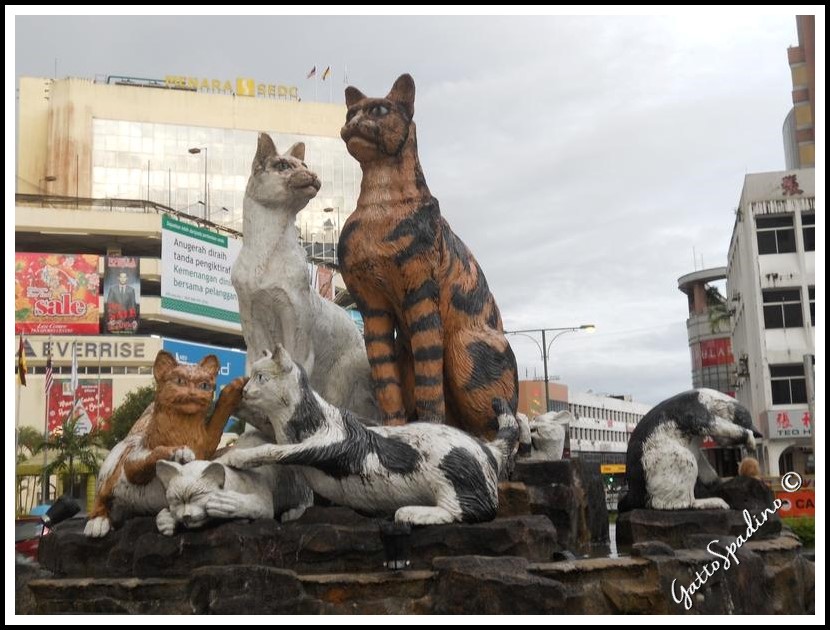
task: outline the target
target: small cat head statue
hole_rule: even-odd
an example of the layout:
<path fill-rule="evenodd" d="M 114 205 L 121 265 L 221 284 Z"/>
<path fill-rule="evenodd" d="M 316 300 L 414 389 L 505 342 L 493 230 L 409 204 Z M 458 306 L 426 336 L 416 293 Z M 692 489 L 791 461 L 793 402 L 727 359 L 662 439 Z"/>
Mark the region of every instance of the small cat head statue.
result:
<path fill-rule="evenodd" d="M 206 509 L 207 502 L 214 492 L 225 487 L 225 467 L 218 462 L 194 461 L 183 465 L 174 461 L 159 460 L 156 464 L 156 473 L 164 487 L 169 509 L 176 522 L 181 522 L 186 528 L 198 528 L 209 519 Z"/>
<path fill-rule="evenodd" d="M 315 197 L 321 186 L 320 179 L 304 164 L 305 146 L 302 142 L 293 144 L 283 155 L 279 154 L 271 137 L 265 133 L 260 133 L 258 137 L 258 146 L 252 165 L 252 171 L 247 186 L 246 195 L 264 206 L 289 209 L 298 212 L 305 207 L 310 200 Z"/>
<path fill-rule="evenodd" d="M 312 395 L 309 388 L 303 386 L 303 379 L 308 380 L 305 372 L 295 364 L 290 355 L 281 344 L 277 344 L 273 353 L 264 350 L 263 356 L 252 365 L 251 377 L 243 392 L 243 403 L 259 409 L 267 409 L 269 420 L 272 426 L 276 443 L 284 443 L 296 441 L 297 437 L 303 433 L 303 429 L 298 423 L 307 418 L 307 414 L 303 413 L 304 408 L 314 406 L 305 404 L 304 396 Z"/>
<path fill-rule="evenodd" d="M 160 351 L 155 360 L 153 371 L 157 386 L 156 401 L 156 410 L 165 410 L 183 415 L 191 415 L 205 413 L 213 401 L 216 384 L 216 377 L 220 368 L 219 359 L 214 355 L 208 355 L 195 365 L 180 364 L 173 355 L 165 351 Z"/>
<path fill-rule="evenodd" d="M 346 143 L 348 152 L 362 164 L 392 158 L 399 156 L 408 142 L 414 145 L 415 141 L 414 109 L 415 89 L 414 79 L 408 74 L 403 74 L 397 79 L 388 95 L 384 98 L 367 97 L 357 88 L 350 86 L 346 88 L 345 95 L 347 110 L 346 124 L 341 128 L 341 137 Z"/>

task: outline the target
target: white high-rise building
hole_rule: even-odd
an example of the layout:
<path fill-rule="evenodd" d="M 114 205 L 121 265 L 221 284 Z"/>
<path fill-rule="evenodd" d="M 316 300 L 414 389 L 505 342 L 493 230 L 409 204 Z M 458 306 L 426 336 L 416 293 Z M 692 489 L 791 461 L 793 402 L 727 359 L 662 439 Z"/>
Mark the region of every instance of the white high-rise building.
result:
<path fill-rule="evenodd" d="M 808 400 L 815 346 L 815 194 L 813 168 L 789 171 L 752 174 L 746 176 L 728 253 L 727 280 L 728 302 L 733 309 L 732 348 L 736 363 L 735 382 L 736 398 L 750 410 L 756 426 L 765 436 L 762 456 L 765 473 L 776 476 L 791 470 L 813 475 L 812 421 Z"/>

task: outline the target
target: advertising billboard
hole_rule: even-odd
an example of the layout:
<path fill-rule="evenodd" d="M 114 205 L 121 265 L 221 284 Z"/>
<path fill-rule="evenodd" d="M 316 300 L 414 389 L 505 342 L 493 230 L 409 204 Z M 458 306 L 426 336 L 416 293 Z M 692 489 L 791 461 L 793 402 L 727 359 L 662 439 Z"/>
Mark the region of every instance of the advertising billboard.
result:
<path fill-rule="evenodd" d="M 105 300 L 104 307 L 104 334 L 133 334 L 137 332 L 140 313 L 140 272 L 139 257 L 105 256 L 104 289 Z"/>
<path fill-rule="evenodd" d="M 113 409 L 113 387 L 111 379 L 81 379 L 75 392 L 72 391 L 70 379 L 54 380 L 48 396 L 48 430 L 50 434 L 62 426 L 63 422 L 68 419 L 75 400 L 75 409 L 73 415 L 79 419 L 79 432 L 87 433 L 93 428 L 108 429 Z"/>
<path fill-rule="evenodd" d="M 15 333 L 40 334 L 79 334 L 90 335 L 99 333 L 99 291 L 98 256 L 37 253 L 15 253 Z"/>
<path fill-rule="evenodd" d="M 231 282 L 231 268 L 241 249 L 241 241 L 233 238 L 177 220 L 165 215 L 162 219 L 162 267 L 164 271 L 161 276 L 161 312 L 170 317 L 221 326 L 230 330 L 241 331 L 238 300 Z"/>
<path fill-rule="evenodd" d="M 731 349 L 731 338 L 719 338 L 715 339 L 705 340 L 700 342 L 700 351 L 702 367 L 708 367 L 720 365 L 730 365 L 735 362 Z"/>

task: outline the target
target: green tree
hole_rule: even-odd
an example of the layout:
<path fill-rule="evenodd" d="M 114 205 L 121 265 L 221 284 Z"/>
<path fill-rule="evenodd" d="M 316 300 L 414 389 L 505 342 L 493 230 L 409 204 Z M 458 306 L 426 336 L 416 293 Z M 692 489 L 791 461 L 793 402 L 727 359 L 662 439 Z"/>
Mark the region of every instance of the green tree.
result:
<path fill-rule="evenodd" d="M 706 287 L 705 291 L 709 321 L 712 333 L 716 333 L 729 328 L 731 315 L 732 314 L 728 308 L 726 299 L 715 285 L 711 285 Z"/>
<path fill-rule="evenodd" d="M 47 477 L 64 473 L 68 474 L 70 479 L 70 495 L 74 497 L 75 469 L 75 464 L 81 464 L 89 474 L 97 474 L 99 467 L 98 455 L 97 450 L 101 447 L 101 443 L 99 431 L 95 430 L 85 434 L 77 433 L 79 418 L 73 417 L 65 420 L 60 428 L 52 433 L 45 442 L 41 439 L 38 452 L 44 448 L 55 453 L 54 458 L 45 466 L 44 471 Z"/>
<path fill-rule="evenodd" d="M 124 401 L 116 408 L 111 416 L 109 429 L 101 433 L 103 447 L 108 449 L 112 448 L 127 435 L 136 421 L 155 398 L 155 385 L 148 385 L 128 393 Z"/>
<path fill-rule="evenodd" d="M 37 452 L 43 440 L 43 434 L 33 427 L 29 426 L 25 426 L 18 429 L 17 442 L 17 462 L 18 464 Z"/>

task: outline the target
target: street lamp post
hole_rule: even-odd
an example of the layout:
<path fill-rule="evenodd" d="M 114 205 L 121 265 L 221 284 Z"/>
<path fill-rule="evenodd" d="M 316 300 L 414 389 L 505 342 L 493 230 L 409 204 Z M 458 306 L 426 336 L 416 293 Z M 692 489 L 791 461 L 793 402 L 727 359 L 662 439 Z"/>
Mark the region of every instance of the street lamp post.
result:
<path fill-rule="evenodd" d="M 338 205 L 336 209 L 337 213 L 336 233 L 337 241 L 339 241 L 340 229 L 340 208 Z M 337 263 L 337 249 L 334 238 L 333 240 L 334 254 L 334 262 Z M 335 211 L 335 207 L 327 207 L 323 209 L 323 213 L 331 213 Z"/>
<path fill-rule="evenodd" d="M 545 397 L 546 404 L 545 408 L 546 412 L 550 411 L 550 397 L 548 384 L 549 380 L 548 373 L 548 361 L 550 348 L 554 341 L 559 337 L 570 332 L 586 331 L 587 332 L 594 332 L 597 328 L 592 324 L 583 324 L 583 325 L 572 327 L 567 327 L 505 331 L 505 335 L 520 335 L 532 339 L 539 349 L 541 357 L 543 361 Z M 541 346 L 535 337 L 529 333 L 541 333 Z M 556 332 L 548 343 L 546 332 Z"/>
<path fill-rule="evenodd" d="M 208 166 L 207 153 L 208 150 L 206 146 L 204 147 L 197 147 L 189 148 L 188 152 L 192 154 L 198 154 L 204 152 L 204 192 L 205 220 L 209 220 L 210 213 L 208 197 L 207 191 L 208 189 L 207 166 Z"/>

